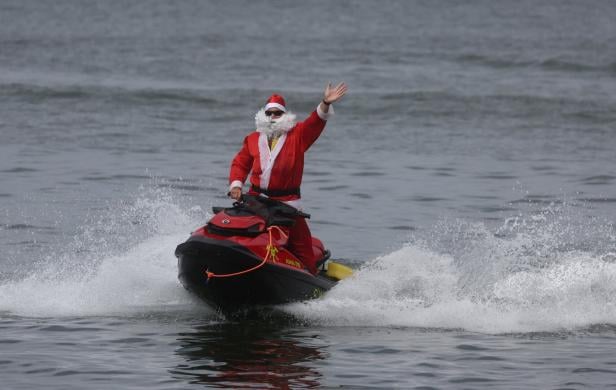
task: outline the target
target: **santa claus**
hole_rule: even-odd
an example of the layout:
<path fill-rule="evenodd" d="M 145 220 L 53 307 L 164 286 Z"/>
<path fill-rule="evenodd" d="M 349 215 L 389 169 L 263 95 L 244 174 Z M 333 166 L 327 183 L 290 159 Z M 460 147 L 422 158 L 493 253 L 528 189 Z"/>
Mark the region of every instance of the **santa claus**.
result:
<path fill-rule="evenodd" d="M 241 198 L 244 183 L 250 173 L 250 188 L 248 193 L 253 195 L 261 194 L 299 208 L 300 193 L 304 164 L 304 154 L 320 135 L 329 117 L 334 114 L 332 104 L 342 98 L 348 89 L 344 82 L 334 86 L 327 84 L 322 100 L 314 111 L 302 122 L 296 122 L 296 116 L 287 109 L 285 100 L 282 96 L 275 94 L 268 99 L 266 105 L 258 111 L 255 117 L 256 131 L 246 137 L 241 149 L 232 161 L 229 180 L 230 186 L 230 197 L 237 200 Z M 304 218 L 297 217 L 294 225 L 289 232 L 289 248 L 314 275 L 317 271 L 316 262 L 312 249 L 312 242 L 310 230 Z"/>

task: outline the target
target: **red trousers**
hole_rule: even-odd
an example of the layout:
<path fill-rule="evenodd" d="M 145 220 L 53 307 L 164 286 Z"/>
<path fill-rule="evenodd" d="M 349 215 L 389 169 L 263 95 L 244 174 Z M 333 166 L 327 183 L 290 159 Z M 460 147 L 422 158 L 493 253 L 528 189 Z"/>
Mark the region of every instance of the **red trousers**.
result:
<path fill-rule="evenodd" d="M 289 249 L 308 269 L 312 274 L 316 274 L 317 272 L 316 264 L 317 260 L 315 257 L 312 242 L 312 238 L 311 233 L 305 218 L 296 215 L 295 219 L 295 223 L 289 230 L 289 239 L 288 243 Z"/>

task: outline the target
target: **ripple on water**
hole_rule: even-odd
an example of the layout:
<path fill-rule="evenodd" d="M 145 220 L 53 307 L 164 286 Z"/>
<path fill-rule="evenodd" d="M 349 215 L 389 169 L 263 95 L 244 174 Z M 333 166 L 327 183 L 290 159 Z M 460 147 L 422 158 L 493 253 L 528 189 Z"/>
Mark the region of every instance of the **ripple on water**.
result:
<path fill-rule="evenodd" d="M 374 198 L 369 194 L 363 193 L 352 193 L 348 195 L 350 196 L 362 199 L 370 199 Z"/>
<path fill-rule="evenodd" d="M 129 181 L 138 180 L 147 180 L 152 178 L 145 175 L 123 174 L 117 174 L 115 175 L 93 175 L 81 177 L 80 180 L 91 181 L 102 181 L 121 180 L 119 181 L 125 180 Z"/>
<path fill-rule="evenodd" d="M 479 211 L 485 213 L 497 213 L 514 211 L 517 209 L 510 207 L 503 206 L 473 205 L 469 205 L 468 208 L 470 209 Z"/>
<path fill-rule="evenodd" d="M 531 195 L 518 199 L 508 202 L 511 204 L 522 204 L 543 205 L 558 204 L 562 204 L 562 200 L 558 200 L 556 197 L 548 195 L 543 196 L 541 195 Z"/>
<path fill-rule="evenodd" d="M 321 177 L 322 176 L 332 176 L 332 172 L 326 171 L 305 171 L 304 173 L 306 177 L 317 176 Z"/>
<path fill-rule="evenodd" d="M 466 344 L 461 344 L 456 346 L 456 349 L 458 349 L 466 351 L 485 351 L 489 350 L 489 348 L 481 347 L 476 345 Z"/>
<path fill-rule="evenodd" d="M 613 183 L 616 178 L 616 176 L 608 175 L 595 175 L 597 176 L 592 176 L 584 178 L 578 181 L 580 182 L 580 183 L 588 185 L 608 185 Z"/>
<path fill-rule="evenodd" d="M 581 202 L 588 203 L 597 203 L 601 204 L 606 203 L 616 203 L 616 198 L 609 197 L 603 198 L 595 198 L 587 197 L 585 198 L 577 198 L 576 200 Z"/>
<path fill-rule="evenodd" d="M 7 241 L 6 245 L 28 245 L 33 244 L 37 245 L 43 243 L 44 241 L 41 236 L 35 239 L 24 239 L 24 232 L 29 233 L 33 232 L 48 236 L 56 236 L 61 234 L 61 232 L 58 228 L 49 226 L 38 226 L 25 223 L 18 223 L 14 224 L 0 225 L 0 230 L 10 231 L 14 235 L 18 235 L 19 237 L 16 236 L 17 241 Z"/>
<path fill-rule="evenodd" d="M 413 231 L 417 230 L 417 228 L 413 226 L 409 225 L 393 225 L 395 226 L 390 226 L 386 227 L 390 230 L 407 231 Z"/>
<path fill-rule="evenodd" d="M 384 176 L 386 174 L 382 172 L 368 171 L 361 171 L 359 172 L 355 172 L 350 174 L 351 176 L 368 177 Z"/>
<path fill-rule="evenodd" d="M 36 169 L 25 167 L 14 167 L 14 168 L 3 170 L 0 171 L 0 172 L 5 173 L 29 173 L 38 172 L 38 170 Z"/>
<path fill-rule="evenodd" d="M 480 175 L 474 176 L 479 179 L 498 180 L 514 180 L 518 179 L 518 176 L 505 173 L 495 172 L 496 173 L 491 173 L 483 175 Z"/>
<path fill-rule="evenodd" d="M 426 196 L 416 195 L 418 196 L 413 196 L 408 199 L 408 200 L 416 202 L 435 202 L 448 201 L 449 199 L 441 197 L 430 196 Z"/>
<path fill-rule="evenodd" d="M 325 186 L 317 188 L 320 190 L 327 191 L 336 191 L 342 189 L 349 188 L 349 186 L 347 185 L 337 185 L 335 186 Z"/>
<path fill-rule="evenodd" d="M 21 340 L 9 339 L 3 339 L 5 340 L 0 340 L 0 344 L 16 344 L 21 342 Z"/>
<path fill-rule="evenodd" d="M 210 192 L 218 191 L 219 189 L 212 187 L 208 187 L 199 185 L 183 184 L 166 183 L 156 184 L 156 187 L 161 188 L 167 188 L 188 191 L 192 191 L 203 192 L 207 191 Z"/>

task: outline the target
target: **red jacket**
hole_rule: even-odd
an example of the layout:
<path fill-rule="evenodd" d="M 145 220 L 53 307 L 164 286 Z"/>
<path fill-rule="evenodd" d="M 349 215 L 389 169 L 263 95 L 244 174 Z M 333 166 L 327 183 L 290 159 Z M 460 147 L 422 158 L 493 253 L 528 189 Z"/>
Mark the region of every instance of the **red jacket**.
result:
<path fill-rule="evenodd" d="M 320 135 L 325 127 L 327 115 L 318 109 L 312 112 L 306 120 L 298 123 L 290 130 L 282 135 L 271 152 L 270 151 L 266 135 L 255 131 L 246 137 L 242 147 L 233 160 L 231 165 L 229 181 L 231 187 L 242 186 L 251 171 L 250 182 L 253 186 L 272 191 L 287 191 L 299 189 L 301 185 L 304 165 L 304 154 Z M 270 197 L 284 201 L 292 201 L 301 198 L 298 194 Z"/>

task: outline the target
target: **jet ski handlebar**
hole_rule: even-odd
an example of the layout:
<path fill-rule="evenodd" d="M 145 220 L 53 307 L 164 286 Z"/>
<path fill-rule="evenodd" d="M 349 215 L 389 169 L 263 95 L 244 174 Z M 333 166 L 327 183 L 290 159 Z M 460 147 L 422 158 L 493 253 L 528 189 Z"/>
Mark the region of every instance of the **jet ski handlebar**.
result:
<path fill-rule="evenodd" d="M 273 208 L 282 215 L 289 217 L 299 216 L 308 219 L 310 218 L 310 214 L 305 213 L 296 208 L 289 205 L 283 202 L 260 195 L 252 195 L 242 194 L 241 198 L 237 201 L 233 203 L 233 207 L 238 208 L 251 208 L 259 205 L 263 205 L 267 208 Z"/>

